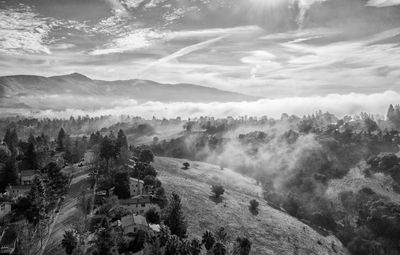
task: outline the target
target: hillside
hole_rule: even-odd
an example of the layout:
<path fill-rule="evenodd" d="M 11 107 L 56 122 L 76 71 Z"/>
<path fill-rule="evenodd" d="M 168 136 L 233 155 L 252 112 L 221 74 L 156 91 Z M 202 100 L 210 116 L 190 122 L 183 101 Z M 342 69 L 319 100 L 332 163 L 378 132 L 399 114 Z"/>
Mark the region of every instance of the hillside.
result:
<path fill-rule="evenodd" d="M 47 77 L 30 75 L 26 75 L 6 76 L 0 77 L 0 98 L 4 98 L 5 104 L 0 104 L 0 107 L 10 107 L 10 103 L 16 104 L 17 108 L 26 107 L 35 107 L 37 102 L 33 102 L 29 105 L 31 98 L 37 98 L 43 100 L 43 98 L 57 99 L 57 97 L 69 97 L 75 101 L 65 107 L 75 108 L 74 107 L 80 97 L 91 100 L 91 104 L 98 101 L 102 101 L 104 105 L 107 101 L 118 100 L 135 100 L 140 103 L 149 101 L 170 102 L 224 102 L 253 101 L 258 99 L 258 98 L 245 95 L 192 84 L 163 84 L 147 80 L 123 80 L 113 81 L 93 80 L 79 73 L 74 73 L 68 75 Z M 46 107 L 49 109 L 59 108 L 48 104 L 39 106 L 35 108 Z"/>
<path fill-rule="evenodd" d="M 239 235 L 246 235 L 253 243 L 251 254 L 302 254 L 306 255 L 315 254 L 347 254 L 339 240 L 333 236 L 322 236 L 313 229 L 294 218 L 278 210 L 272 208 L 264 201 L 257 196 L 261 193 L 261 189 L 254 181 L 228 169 L 221 170 L 218 166 L 205 163 L 188 161 L 191 166 L 189 170 L 180 169 L 186 160 L 162 157 L 157 157 L 154 164 L 159 173 L 159 177 L 168 193 L 175 191 L 181 196 L 185 214 L 189 224 L 189 233 L 194 233 L 198 238 L 207 229 L 214 230 L 222 226 L 226 228 L 233 238 Z M 224 200 L 220 203 L 215 203 L 210 197 L 210 186 L 215 183 L 221 183 L 225 188 Z M 251 214 L 248 209 L 249 200 L 256 198 L 260 203 L 258 216 Z"/>

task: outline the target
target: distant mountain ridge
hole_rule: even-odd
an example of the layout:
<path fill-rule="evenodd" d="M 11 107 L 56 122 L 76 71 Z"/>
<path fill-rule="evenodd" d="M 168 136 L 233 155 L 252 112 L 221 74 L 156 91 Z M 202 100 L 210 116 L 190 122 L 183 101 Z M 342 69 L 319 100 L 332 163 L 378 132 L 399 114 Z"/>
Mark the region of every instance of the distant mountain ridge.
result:
<path fill-rule="evenodd" d="M 259 98 L 233 92 L 225 91 L 213 88 L 190 84 L 163 84 L 152 81 L 135 79 L 131 80 L 119 80 L 113 81 L 95 80 L 78 73 L 64 75 L 47 77 L 31 75 L 24 75 L 4 76 L 0 77 L 0 98 L 4 98 L 11 99 L 25 96 L 46 95 L 71 95 L 97 97 L 105 97 L 127 99 L 133 99 L 139 102 L 153 101 L 168 102 L 227 102 L 254 101 L 260 99 Z"/>

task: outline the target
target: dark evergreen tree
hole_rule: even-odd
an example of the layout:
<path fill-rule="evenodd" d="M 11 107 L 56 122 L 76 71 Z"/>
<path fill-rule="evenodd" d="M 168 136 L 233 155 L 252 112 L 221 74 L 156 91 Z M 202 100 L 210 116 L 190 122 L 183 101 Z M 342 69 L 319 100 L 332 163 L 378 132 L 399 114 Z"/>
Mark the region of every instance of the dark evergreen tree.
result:
<path fill-rule="evenodd" d="M 66 134 L 63 128 L 61 128 L 58 134 L 57 139 L 57 146 L 56 150 L 59 151 L 63 151 L 65 150 L 65 146 L 64 144 L 66 136 Z"/>
<path fill-rule="evenodd" d="M 203 243 L 207 251 L 210 251 L 213 246 L 215 242 L 215 238 L 213 233 L 207 230 L 206 233 L 205 231 L 202 237 L 202 245 Z"/>
<path fill-rule="evenodd" d="M 238 237 L 235 242 L 233 254 L 236 255 L 248 255 L 250 254 L 251 246 L 252 244 L 250 240 L 244 237 Z"/>
<path fill-rule="evenodd" d="M 34 144 L 30 142 L 28 146 L 28 148 L 26 152 L 25 158 L 27 165 L 29 169 L 38 169 L 38 165 L 37 156 Z"/>
<path fill-rule="evenodd" d="M 168 207 L 166 209 L 166 213 L 164 219 L 164 224 L 170 228 L 171 234 L 175 235 L 181 238 L 185 238 L 186 237 L 187 227 L 187 223 L 185 220 L 184 213 L 183 215 L 181 201 L 180 197 L 176 193 L 172 193 Z"/>
<path fill-rule="evenodd" d="M 127 172 L 120 172 L 116 173 L 114 178 L 115 188 L 114 192 L 118 197 L 120 199 L 125 199 L 130 198 L 130 195 L 129 176 Z"/>
<path fill-rule="evenodd" d="M 71 255 L 77 246 L 77 239 L 73 232 L 74 231 L 69 230 L 65 231 L 65 232 L 63 236 L 62 242 L 61 242 L 66 252 L 66 254 Z"/>

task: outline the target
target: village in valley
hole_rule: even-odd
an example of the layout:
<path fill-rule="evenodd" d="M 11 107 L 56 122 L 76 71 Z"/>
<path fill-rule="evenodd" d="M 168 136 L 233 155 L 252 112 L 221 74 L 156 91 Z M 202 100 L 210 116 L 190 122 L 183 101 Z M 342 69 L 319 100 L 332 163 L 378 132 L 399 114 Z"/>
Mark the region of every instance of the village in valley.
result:
<path fill-rule="evenodd" d="M 126 137 L 121 129 L 116 138 L 113 133 L 103 136 L 98 132 L 89 137 L 75 138 L 76 144 L 71 146 L 72 139 L 61 129 L 56 140 L 51 140 L 43 134 L 37 137 L 30 135 L 27 141 L 19 140 L 15 130 L 8 129 L 0 149 L 3 165 L 3 174 L 1 180 L 4 191 L 1 196 L 0 219 L 0 254 L 51 254 L 62 245 L 68 254 L 88 254 L 97 249 L 100 255 L 114 246 L 109 243 L 119 242 L 119 250 L 134 251 L 142 250 L 143 244 L 138 241 L 137 235 L 158 235 L 162 229 L 160 225 L 162 210 L 166 208 L 167 200 L 165 192 L 154 168 L 150 163 L 155 159 L 151 150 L 141 150 L 128 145 Z M 173 224 L 179 225 L 179 221 Z"/>

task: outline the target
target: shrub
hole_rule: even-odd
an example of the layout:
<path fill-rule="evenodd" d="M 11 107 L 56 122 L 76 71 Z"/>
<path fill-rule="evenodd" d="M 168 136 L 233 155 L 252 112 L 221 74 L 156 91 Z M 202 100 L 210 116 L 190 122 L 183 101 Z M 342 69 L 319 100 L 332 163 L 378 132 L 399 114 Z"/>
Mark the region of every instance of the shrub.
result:
<path fill-rule="evenodd" d="M 159 224 L 160 222 L 160 214 L 153 208 L 152 208 L 147 211 L 146 211 L 145 215 L 147 222 L 149 222 L 151 224 Z"/>
<path fill-rule="evenodd" d="M 225 191 L 222 185 L 213 185 L 211 189 L 214 194 L 216 198 L 219 198 L 223 193 L 224 195 L 224 191 Z"/>
<path fill-rule="evenodd" d="M 191 165 L 187 162 L 184 162 L 183 165 L 183 169 L 187 170 L 190 166 Z"/>
<path fill-rule="evenodd" d="M 258 211 L 259 202 L 257 200 L 253 199 L 250 201 L 250 210 L 254 211 Z"/>

